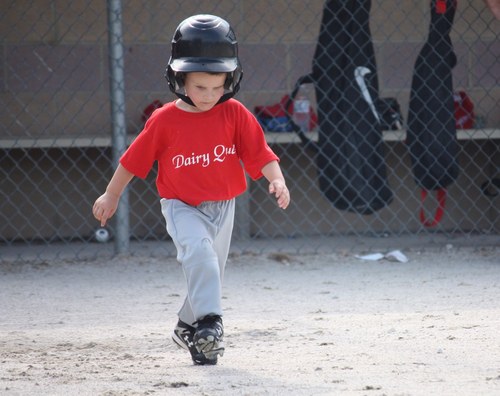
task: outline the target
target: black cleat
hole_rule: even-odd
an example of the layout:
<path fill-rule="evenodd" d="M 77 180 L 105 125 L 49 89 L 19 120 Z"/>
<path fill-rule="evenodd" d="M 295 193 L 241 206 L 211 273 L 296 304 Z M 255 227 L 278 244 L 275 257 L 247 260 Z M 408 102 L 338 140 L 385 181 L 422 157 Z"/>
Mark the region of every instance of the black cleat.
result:
<path fill-rule="evenodd" d="M 197 350 L 205 355 L 206 358 L 211 359 L 217 358 L 217 355 L 223 356 L 224 352 L 223 331 L 223 325 L 221 316 L 217 315 L 208 315 L 196 322 L 197 326 L 194 334 L 193 341 Z"/>
<path fill-rule="evenodd" d="M 193 360 L 194 364 L 199 365 L 213 365 L 217 364 L 217 355 L 213 356 L 209 358 L 202 353 L 198 351 L 193 340 L 194 335 L 196 330 L 195 328 L 179 320 L 174 330 L 172 335 L 172 339 L 179 347 L 189 351 Z"/>

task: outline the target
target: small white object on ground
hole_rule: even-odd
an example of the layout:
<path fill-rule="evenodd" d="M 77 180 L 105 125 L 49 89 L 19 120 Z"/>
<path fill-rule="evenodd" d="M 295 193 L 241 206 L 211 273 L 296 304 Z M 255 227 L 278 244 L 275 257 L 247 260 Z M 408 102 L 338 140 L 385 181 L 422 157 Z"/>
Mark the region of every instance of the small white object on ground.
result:
<path fill-rule="evenodd" d="M 108 241 L 110 237 L 109 232 L 104 228 L 100 228 L 96 230 L 95 235 L 95 239 L 99 242 L 104 243 Z"/>
<path fill-rule="evenodd" d="M 376 253 L 361 256 L 359 255 L 355 255 L 356 258 L 364 260 L 373 261 L 378 261 L 382 259 L 386 259 L 389 261 L 395 261 L 404 263 L 408 262 L 408 258 L 399 250 L 395 250 L 393 251 L 386 253 L 388 254 Z"/>

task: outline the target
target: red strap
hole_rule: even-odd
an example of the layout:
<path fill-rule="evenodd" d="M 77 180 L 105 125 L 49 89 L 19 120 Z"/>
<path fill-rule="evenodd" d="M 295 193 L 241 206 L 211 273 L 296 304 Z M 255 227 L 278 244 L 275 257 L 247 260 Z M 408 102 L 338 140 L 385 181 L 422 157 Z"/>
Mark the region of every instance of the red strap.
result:
<path fill-rule="evenodd" d="M 421 203 L 422 205 L 420 211 L 420 222 L 426 227 L 433 227 L 437 225 L 441 220 L 443 216 L 446 202 L 447 190 L 443 188 L 437 189 L 437 194 L 438 206 L 435 213 L 433 220 L 427 220 L 425 214 L 423 204 L 428 195 L 428 191 L 424 189 L 421 190 Z"/>
<path fill-rule="evenodd" d="M 446 11 L 447 7 L 446 0 L 437 0 L 436 3 L 436 13 L 439 14 L 444 14 Z"/>

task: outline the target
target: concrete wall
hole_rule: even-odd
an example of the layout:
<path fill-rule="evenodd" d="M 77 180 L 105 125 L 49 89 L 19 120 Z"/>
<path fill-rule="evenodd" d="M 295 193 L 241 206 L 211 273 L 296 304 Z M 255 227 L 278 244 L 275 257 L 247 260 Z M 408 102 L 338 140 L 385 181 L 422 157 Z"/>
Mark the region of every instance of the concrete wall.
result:
<path fill-rule="evenodd" d="M 102 0 L 85 1 L 37 0 L 32 2 L 4 1 L 0 7 L 3 17 L 0 26 L 0 119 L 2 137 L 17 137 L 109 135 L 110 129 L 107 42 L 106 2 Z M 195 13 L 210 12 L 224 16 L 234 26 L 240 43 L 240 53 L 245 72 L 240 98 L 251 110 L 256 105 L 278 102 L 283 94 L 288 93 L 299 76 L 310 71 L 312 57 L 316 43 L 323 4 L 322 0 L 293 0 L 257 1 L 253 0 L 191 1 L 123 0 L 123 28 L 125 43 L 125 84 L 127 95 L 127 125 L 130 133 L 135 134 L 141 129 L 141 110 L 154 99 L 171 100 L 163 75 L 170 51 L 170 42 L 174 29 L 182 19 Z M 500 112 L 496 111 L 500 98 L 498 55 L 500 51 L 500 26 L 481 0 L 459 1 L 452 38 L 460 62 L 453 72 L 456 89 L 466 89 L 476 105 L 477 112 L 486 117 L 487 126 L 496 127 L 500 126 Z M 413 64 L 426 36 L 428 27 L 428 0 L 406 0 L 395 3 L 391 0 L 374 0 L 372 4 L 371 27 L 377 58 L 381 95 L 397 97 L 406 115 Z"/>

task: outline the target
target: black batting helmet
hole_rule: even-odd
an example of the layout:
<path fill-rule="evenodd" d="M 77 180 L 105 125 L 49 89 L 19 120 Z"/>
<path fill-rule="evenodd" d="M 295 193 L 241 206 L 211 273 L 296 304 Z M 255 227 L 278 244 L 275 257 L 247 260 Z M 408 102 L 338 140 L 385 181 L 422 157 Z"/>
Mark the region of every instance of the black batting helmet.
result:
<path fill-rule="evenodd" d="M 226 73 L 225 92 L 218 103 L 222 103 L 232 97 L 238 92 L 242 74 L 242 68 L 238 56 L 238 46 L 235 34 L 228 22 L 217 16 L 206 14 L 202 14 L 189 17 L 180 23 L 175 32 L 172 41 L 171 54 L 165 74 L 170 90 L 180 98 L 191 105 L 193 105 L 192 101 L 181 92 L 184 85 L 183 73 L 193 72 Z"/>

